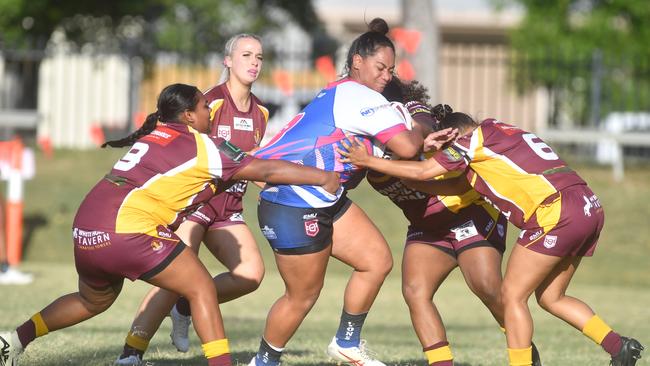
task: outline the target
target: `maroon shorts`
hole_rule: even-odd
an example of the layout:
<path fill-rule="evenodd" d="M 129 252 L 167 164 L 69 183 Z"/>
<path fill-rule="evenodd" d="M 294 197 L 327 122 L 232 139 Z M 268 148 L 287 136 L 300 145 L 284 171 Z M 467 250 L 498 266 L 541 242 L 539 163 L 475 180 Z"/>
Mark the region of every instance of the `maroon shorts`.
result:
<path fill-rule="evenodd" d="M 200 224 L 206 230 L 210 230 L 237 224 L 246 224 L 242 212 L 243 212 L 242 199 L 241 197 L 224 192 L 215 196 L 208 202 L 202 205 L 184 219 Z"/>
<path fill-rule="evenodd" d="M 597 196 L 585 185 L 575 185 L 564 189 L 549 198 L 541 205 L 523 226 L 517 243 L 529 249 L 543 254 L 562 257 L 567 256 L 589 256 L 593 255 L 599 236 L 604 224 L 604 211 Z"/>
<path fill-rule="evenodd" d="M 493 247 L 503 254 L 505 246 L 507 228 L 507 219 L 492 208 L 488 209 L 479 205 L 473 204 L 462 209 L 450 220 L 443 222 L 436 221 L 436 215 L 431 215 L 416 225 L 410 225 L 407 234 L 406 246 L 412 243 L 423 243 L 431 245 L 455 257 L 465 250 L 476 247 L 485 246 Z"/>
<path fill-rule="evenodd" d="M 75 265 L 81 280 L 94 288 L 104 288 L 116 283 L 122 282 L 125 277 L 133 281 L 137 279 L 147 280 L 160 272 L 186 247 L 172 231 L 162 226 L 157 226 L 158 236 L 153 236 L 135 233 L 125 234 L 74 227 L 73 232 Z"/>

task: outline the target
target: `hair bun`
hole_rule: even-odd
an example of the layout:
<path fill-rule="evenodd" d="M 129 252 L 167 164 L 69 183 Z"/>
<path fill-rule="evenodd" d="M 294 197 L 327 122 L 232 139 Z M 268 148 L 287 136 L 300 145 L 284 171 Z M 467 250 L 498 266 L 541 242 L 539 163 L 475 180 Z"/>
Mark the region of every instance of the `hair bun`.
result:
<path fill-rule="evenodd" d="M 452 107 L 446 104 L 439 104 L 432 108 L 431 113 L 435 119 L 439 122 L 443 119 L 444 119 L 446 115 L 453 113 L 453 111 Z"/>
<path fill-rule="evenodd" d="M 368 24 L 368 28 L 370 32 L 376 32 L 385 35 L 389 32 L 389 27 L 385 20 L 381 18 L 375 18 Z"/>

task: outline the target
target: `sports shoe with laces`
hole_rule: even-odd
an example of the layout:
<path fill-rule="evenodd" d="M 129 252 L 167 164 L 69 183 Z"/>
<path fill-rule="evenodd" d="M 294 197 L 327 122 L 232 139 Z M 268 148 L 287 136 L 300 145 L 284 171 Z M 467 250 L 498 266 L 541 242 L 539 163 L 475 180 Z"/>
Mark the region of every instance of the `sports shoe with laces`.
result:
<path fill-rule="evenodd" d="M 180 314 L 177 310 L 175 305 L 170 313 L 171 321 L 172 319 L 171 341 L 178 351 L 184 353 L 188 351 L 189 347 L 189 338 L 188 334 L 189 328 L 191 324 L 191 316 L 187 316 Z"/>
<path fill-rule="evenodd" d="M 120 358 L 117 359 L 114 363 L 114 365 L 129 366 L 139 366 L 142 364 L 142 360 L 140 356 L 138 355 L 129 355 L 128 357 Z"/>
<path fill-rule="evenodd" d="M 19 340 L 14 338 L 12 332 L 0 332 L 0 366 L 18 366 L 18 357 L 23 349 L 21 344 L 18 348 L 15 342 L 19 342 Z"/>
<path fill-rule="evenodd" d="M 0 273 L 0 285 L 23 285 L 30 284 L 33 280 L 33 275 L 19 271 L 17 268 L 10 267 L 4 272 Z"/>
<path fill-rule="evenodd" d="M 375 359 L 369 354 L 371 352 L 365 347 L 366 341 L 362 340 L 358 347 L 353 347 L 345 348 L 338 345 L 336 341 L 336 337 L 334 337 L 327 348 L 327 354 L 340 363 L 345 363 L 356 366 L 387 366 L 380 361 Z"/>
<path fill-rule="evenodd" d="M 624 337 L 621 337 L 622 343 L 621 349 L 617 355 L 611 358 L 610 365 L 613 366 L 634 366 L 637 360 L 641 358 L 641 352 L 644 348 L 636 339 Z"/>

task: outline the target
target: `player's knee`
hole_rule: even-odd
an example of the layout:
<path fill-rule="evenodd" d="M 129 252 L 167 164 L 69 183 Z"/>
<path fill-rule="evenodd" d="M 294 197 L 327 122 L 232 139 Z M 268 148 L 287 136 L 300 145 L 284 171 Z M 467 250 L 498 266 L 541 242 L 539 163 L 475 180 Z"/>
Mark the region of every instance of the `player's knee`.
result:
<path fill-rule="evenodd" d="M 265 269 L 262 263 L 259 265 L 251 266 L 247 266 L 243 268 L 236 270 L 232 272 L 233 279 L 237 282 L 238 288 L 248 293 L 256 290 L 260 285 L 264 277 L 265 273 Z"/>
<path fill-rule="evenodd" d="M 494 304 L 500 301 L 501 295 L 502 297 L 501 290 L 500 281 L 494 281 L 488 278 L 484 278 L 473 284 L 472 289 L 474 293 L 483 303 L 488 304 Z"/>
<path fill-rule="evenodd" d="M 500 294 L 501 300 L 504 305 L 510 304 L 518 302 L 526 302 L 530 294 L 527 295 L 517 288 L 517 287 L 504 282 L 501 287 Z"/>
<path fill-rule="evenodd" d="M 408 306 L 415 305 L 422 302 L 430 302 L 433 295 L 430 290 L 429 291 L 430 286 L 425 286 L 422 283 L 413 281 L 406 281 L 402 283 L 402 294 L 404 299 Z"/>
<path fill-rule="evenodd" d="M 536 298 L 537 302 L 540 307 L 548 312 L 549 312 L 553 313 L 554 305 L 559 301 L 560 297 L 561 296 L 557 296 L 549 294 L 542 294 L 536 293 Z"/>
<path fill-rule="evenodd" d="M 393 265 L 393 259 L 391 255 L 390 254 L 385 256 L 384 256 L 379 260 L 375 263 L 375 268 L 374 272 L 376 273 L 384 278 L 386 278 L 391 271 L 392 271 Z"/>

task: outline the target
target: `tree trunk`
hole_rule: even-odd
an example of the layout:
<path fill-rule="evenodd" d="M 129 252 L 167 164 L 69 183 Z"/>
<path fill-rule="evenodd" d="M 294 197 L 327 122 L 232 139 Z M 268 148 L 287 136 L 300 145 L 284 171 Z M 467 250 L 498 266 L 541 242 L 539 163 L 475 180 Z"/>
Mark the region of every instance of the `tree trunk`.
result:
<path fill-rule="evenodd" d="M 428 88 L 431 99 L 431 103 L 435 105 L 439 102 L 438 97 L 438 49 L 440 41 L 437 20 L 435 14 L 435 0 L 402 0 L 402 5 L 403 27 L 408 30 L 415 30 L 421 33 L 421 38 L 420 44 L 415 53 L 411 54 L 405 53 L 404 56 L 411 64 L 415 71 L 415 79 Z"/>

